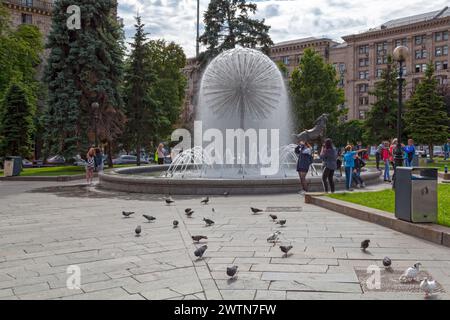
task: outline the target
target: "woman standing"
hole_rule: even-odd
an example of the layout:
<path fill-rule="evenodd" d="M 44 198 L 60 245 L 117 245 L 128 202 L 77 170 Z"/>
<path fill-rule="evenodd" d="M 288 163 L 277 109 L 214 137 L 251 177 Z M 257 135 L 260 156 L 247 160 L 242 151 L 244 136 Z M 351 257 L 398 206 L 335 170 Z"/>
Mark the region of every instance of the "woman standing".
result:
<path fill-rule="evenodd" d="M 328 193 L 328 182 L 330 186 L 331 193 L 335 193 L 334 177 L 334 173 L 337 168 L 337 152 L 333 147 L 331 139 L 326 139 L 321 151 L 320 157 L 324 163 L 324 168 L 322 176 L 323 185 L 326 193 Z"/>
<path fill-rule="evenodd" d="M 391 149 L 388 141 L 384 141 L 384 146 L 381 150 L 381 158 L 384 163 L 384 181 L 387 182 L 391 182 L 390 177 L 389 171 L 390 167 L 390 163 L 391 155 L 390 151 Z"/>
<path fill-rule="evenodd" d="M 164 148 L 164 144 L 162 143 L 161 142 L 158 146 L 157 151 L 158 160 L 158 164 L 160 165 L 164 164 L 165 152 Z"/>
<path fill-rule="evenodd" d="M 94 148 L 90 148 L 87 154 L 86 159 L 86 179 L 88 184 L 91 184 L 92 182 L 94 169 L 95 167 L 95 150 Z"/>
<path fill-rule="evenodd" d="M 95 155 L 94 159 L 95 165 L 95 171 L 99 173 L 103 171 L 103 155 L 100 148 L 98 147 L 96 148 L 95 149 Z"/>
<path fill-rule="evenodd" d="M 303 194 L 307 191 L 306 174 L 308 173 L 310 165 L 312 164 L 312 149 L 311 145 L 307 142 L 300 141 L 298 145 L 295 150 L 295 153 L 298 154 L 297 171 L 298 171 L 302 188 L 299 194 Z"/>

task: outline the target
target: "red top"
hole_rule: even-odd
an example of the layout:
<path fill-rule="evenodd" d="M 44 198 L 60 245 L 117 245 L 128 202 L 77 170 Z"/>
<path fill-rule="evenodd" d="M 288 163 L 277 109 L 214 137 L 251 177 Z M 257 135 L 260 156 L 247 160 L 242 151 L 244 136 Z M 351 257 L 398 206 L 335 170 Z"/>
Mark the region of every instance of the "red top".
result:
<path fill-rule="evenodd" d="M 391 160 L 392 156 L 390 150 L 386 148 L 383 148 L 381 151 L 381 157 L 383 161 L 387 160 Z"/>

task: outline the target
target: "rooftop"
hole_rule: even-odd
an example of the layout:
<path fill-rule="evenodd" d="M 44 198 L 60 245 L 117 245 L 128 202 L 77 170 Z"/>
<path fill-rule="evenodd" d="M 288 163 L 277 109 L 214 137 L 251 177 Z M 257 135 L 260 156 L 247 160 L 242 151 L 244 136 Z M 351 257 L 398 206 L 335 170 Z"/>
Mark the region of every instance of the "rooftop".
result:
<path fill-rule="evenodd" d="M 306 37 L 308 38 L 303 38 L 291 40 L 276 43 L 272 46 L 275 47 L 287 45 L 303 43 L 314 41 L 334 41 L 328 38 Z"/>

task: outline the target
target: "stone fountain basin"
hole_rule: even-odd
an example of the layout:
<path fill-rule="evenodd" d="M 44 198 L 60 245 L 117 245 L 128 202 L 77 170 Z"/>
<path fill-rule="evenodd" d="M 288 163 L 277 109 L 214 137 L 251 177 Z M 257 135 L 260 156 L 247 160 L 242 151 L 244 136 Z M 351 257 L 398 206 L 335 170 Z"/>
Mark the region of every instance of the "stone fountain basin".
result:
<path fill-rule="evenodd" d="M 151 165 L 146 166 L 106 170 L 99 175 L 99 187 L 104 189 L 127 192 L 156 194 L 187 195 L 221 195 L 225 192 L 232 194 L 261 194 L 294 193 L 300 191 L 300 183 L 298 177 L 277 178 L 262 178 L 254 179 L 250 178 L 240 179 L 229 179 L 195 178 L 183 179 L 159 177 L 157 173 L 164 173 L 169 167 L 169 165 Z M 380 183 L 381 172 L 373 170 L 362 172 L 362 177 L 367 185 Z M 307 180 L 310 192 L 318 192 L 323 191 L 321 176 L 308 176 Z M 335 178 L 336 190 L 343 190 L 345 185 L 345 176 L 341 177 Z M 155 172 L 156 176 L 145 175 Z"/>

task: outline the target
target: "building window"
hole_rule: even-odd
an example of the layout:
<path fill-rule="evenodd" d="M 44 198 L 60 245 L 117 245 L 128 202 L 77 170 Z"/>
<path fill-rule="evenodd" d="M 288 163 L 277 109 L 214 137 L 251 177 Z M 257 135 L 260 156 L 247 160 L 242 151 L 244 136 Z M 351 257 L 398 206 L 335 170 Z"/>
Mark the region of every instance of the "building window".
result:
<path fill-rule="evenodd" d="M 376 72 L 376 76 L 377 78 L 381 78 L 383 74 L 383 69 L 377 69 Z"/>
<path fill-rule="evenodd" d="M 369 78 L 369 71 L 360 71 L 359 74 L 359 79 L 364 80 L 368 80 Z"/>
<path fill-rule="evenodd" d="M 416 64 L 415 67 L 415 72 L 418 73 L 425 72 L 427 68 L 427 64 Z"/>
<path fill-rule="evenodd" d="M 436 32 L 435 35 L 435 41 L 439 42 L 440 41 L 447 41 L 448 39 L 448 31 L 444 31 L 442 32 Z"/>
<path fill-rule="evenodd" d="M 435 56 L 437 57 L 442 56 L 442 47 L 436 47 L 435 50 Z"/>
<path fill-rule="evenodd" d="M 427 58 L 427 51 L 426 49 L 422 49 L 420 50 L 416 50 L 415 53 L 415 58 L 418 59 L 423 59 Z"/>
<path fill-rule="evenodd" d="M 282 57 L 282 61 L 284 65 L 289 65 L 289 58 L 287 55 L 286 57 Z"/>
<path fill-rule="evenodd" d="M 388 56 L 386 55 L 382 55 L 384 56 L 377 56 L 377 65 L 387 64 Z"/>
<path fill-rule="evenodd" d="M 29 14 L 22 13 L 22 24 L 32 24 L 32 16 L 33 15 Z"/>
<path fill-rule="evenodd" d="M 415 43 L 416 45 L 420 45 L 424 43 L 425 41 L 425 35 L 418 35 L 420 36 L 415 36 Z"/>
<path fill-rule="evenodd" d="M 362 67 L 369 66 L 369 59 L 367 58 L 362 58 L 364 59 L 359 59 L 359 66 Z"/>
<path fill-rule="evenodd" d="M 33 6 L 33 0 L 21 0 L 21 2 L 22 6 L 26 6 L 31 7 Z"/>
<path fill-rule="evenodd" d="M 376 46 L 378 55 L 379 54 L 386 54 L 387 52 L 387 46 L 388 46 L 387 42 L 382 42 L 384 43 L 377 43 Z"/>
<path fill-rule="evenodd" d="M 365 96 L 359 98 L 359 103 L 361 106 L 366 105 L 370 104 L 369 103 L 369 97 Z"/>
<path fill-rule="evenodd" d="M 345 63 L 340 63 L 339 66 L 339 71 L 340 73 L 344 73 L 346 70 L 346 68 Z"/>
<path fill-rule="evenodd" d="M 368 54 L 369 52 L 369 45 L 363 45 L 359 46 L 359 54 Z"/>
<path fill-rule="evenodd" d="M 400 45 L 404 46 L 407 46 L 407 38 L 402 38 L 404 39 L 397 39 L 395 42 L 395 47 L 402 46 Z"/>
<path fill-rule="evenodd" d="M 360 93 L 364 93 L 368 92 L 368 88 L 369 88 L 368 84 L 360 84 L 359 87 L 359 91 Z"/>
<path fill-rule="evenodd" d="M 438 71 L 442 70 L 442 62 L 439 61 L 435 63 L 435 67 L 436 71 Z"/>
<path fill-rule="evenodd" d="M 359 110 L 359 119 L 364 120 L 366 117 L 366 111 L 362 110 Z"/>

